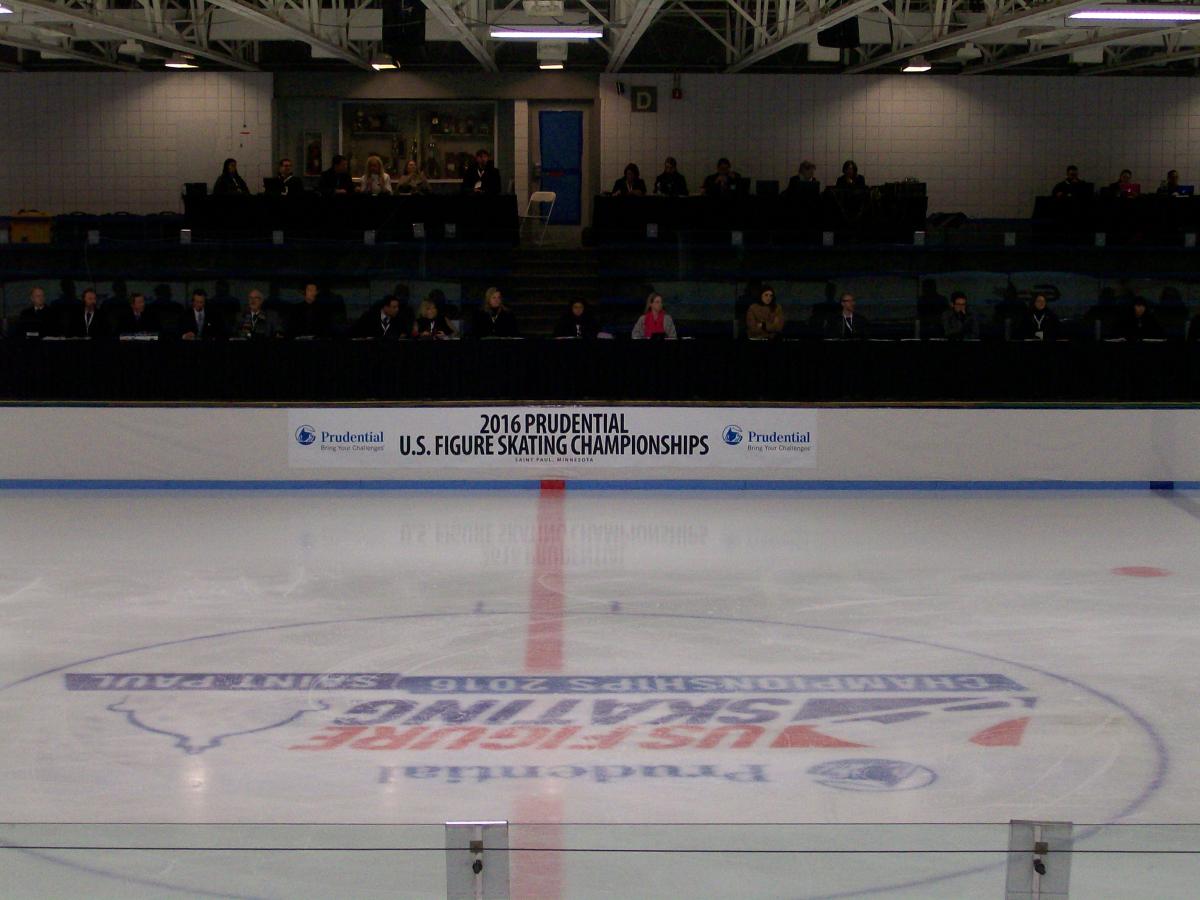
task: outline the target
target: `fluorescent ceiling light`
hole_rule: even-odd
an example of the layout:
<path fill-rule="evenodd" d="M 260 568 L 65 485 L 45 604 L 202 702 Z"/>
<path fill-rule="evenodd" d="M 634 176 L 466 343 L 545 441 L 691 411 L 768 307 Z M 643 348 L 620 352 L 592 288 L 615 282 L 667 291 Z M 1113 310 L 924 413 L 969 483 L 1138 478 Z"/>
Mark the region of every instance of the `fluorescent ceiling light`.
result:
<path fill-rule="evenodd" d="M 167 68 L 180 69 L 193 69 L 198 67 L 191 57 L 180 54 L 175 54 L 167 59 L 164 64 Z"/>
<path fill-rule="evenodd" d="M 561 62 L 544 62 L 539 64 L 539 69 L 544 70 L 560 70 L 564 69 L 564 64 Z"/>
<path fill-rule="evenodd" d="M 7 7 L 0 3 L 0 15 L 12 14 L 13 10 Z"/>
<path fill-rule="evenodd" d="M 1182 21 L 1200 21 L 1200 9 L 1194 6 L 1184 7 L 1152 6 L 1108 6 L 1078 11 L 1067 16 L 1068 20 L 1089 21 L 1165 21 L 1169 22 Z"/>
<path fill-rule="evenodd" d="M 492 25 L 489 32 L 491 39 L 510 40 L 582 40 L 599 39 L 604 35 L 602 26 L 578 25 L 546 25 L 514 26 Z"/>
<path fill-rule="evenodd" d="M 932 67 L 930 63 L 922 56 L 915 56 L 910 59 L 902 69 L 903 73 L 924 73 L 930 71 Z"/>
<path fill-rule="evenodd" d="M 127 39 L 118 48 L 118 53 L 122 55 L 137 57 L 141 57 L 145 55 L 146 49 L 144 45 L 135 40 Z"/>

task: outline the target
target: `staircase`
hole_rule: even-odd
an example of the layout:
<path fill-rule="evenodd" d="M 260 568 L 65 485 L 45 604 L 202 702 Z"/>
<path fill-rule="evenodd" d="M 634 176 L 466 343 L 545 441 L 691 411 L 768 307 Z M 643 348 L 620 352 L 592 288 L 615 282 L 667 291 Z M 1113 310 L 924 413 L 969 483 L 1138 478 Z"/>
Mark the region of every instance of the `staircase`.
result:
<path fill-rule="evenodd" d="M 556 322 L 569 303 L 581 299 L 594 306 L 602 296 L 599 278 L 600 267 L 597 255 L 592 249 L 573 247 L 523 247 L 514 251 L 511 271 L 498 286 L 503 290 L 507 303 L 515 309 L 522 334 L 529 337 L 550 335 Z M 466 296 L 482 297 L 486 285 L 481 285 Z"/>

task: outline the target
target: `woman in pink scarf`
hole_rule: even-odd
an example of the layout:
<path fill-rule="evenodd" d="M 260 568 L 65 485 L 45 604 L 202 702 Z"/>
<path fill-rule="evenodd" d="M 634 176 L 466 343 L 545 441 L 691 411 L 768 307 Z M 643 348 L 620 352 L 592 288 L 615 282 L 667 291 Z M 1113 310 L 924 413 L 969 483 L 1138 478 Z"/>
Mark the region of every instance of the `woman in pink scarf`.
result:
<path fill-rule="evenodd" d="M 677 339 L 677 333 L 672 317 L 665 312 L 662 295 L 652 291 L 647 298 L 644 313 L 637 321 L 633 328 L 631 336 L 634 340 L 647 339 L 673 340 Z"/>

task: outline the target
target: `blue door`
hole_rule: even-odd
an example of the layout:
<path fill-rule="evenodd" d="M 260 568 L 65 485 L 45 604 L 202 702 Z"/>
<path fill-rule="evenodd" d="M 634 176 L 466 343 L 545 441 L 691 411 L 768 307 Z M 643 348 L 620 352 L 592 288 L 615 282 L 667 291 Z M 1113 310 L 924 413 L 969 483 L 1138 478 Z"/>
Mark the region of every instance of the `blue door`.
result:
<path fill-rule="evenodd" d="M 541 189 L 555 192 L 556 200 L 550 222 L 554 224 L 577 225 L 581 220 L 583 121 L 583 111 L 540 111 L 539 116 L 539 130 L 541 181 Z"/>

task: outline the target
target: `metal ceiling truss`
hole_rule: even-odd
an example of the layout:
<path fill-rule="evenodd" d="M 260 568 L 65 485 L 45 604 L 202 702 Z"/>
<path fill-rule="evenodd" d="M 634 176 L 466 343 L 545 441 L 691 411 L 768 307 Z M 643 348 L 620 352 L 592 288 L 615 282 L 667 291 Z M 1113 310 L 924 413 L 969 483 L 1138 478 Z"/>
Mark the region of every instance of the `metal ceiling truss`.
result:
<path fill-rule="evenodd" d="M 370 60 L 349 41 L 348 17 L 344 27 L 329 29 L 322 28 L 320 4 L 311 0 L 277 2 L 253 0 L 205 0 L 209 5 L 225 10 L 279 34 L 281 38 L 306 43 L 312 48 L 331 58 L 338 59 L 365 70 L 371 70 Z M 307 26 L 303 28 L 284 16 L 286 12 L 298 17 L 302 16 Z M 320 35 L 322 31 L 331 31 L 334 36 L 333 41 Z"/>
<path fill-rule="evenodd" d="M 116 59 L 115 48 L 110 47 L 105 54 L 91 53 L 78 49 L 75 41 L 67 40 L 61 44 L 41 42 L 28 37 L 13 34 L 10 26 L 0 26 L 0 44 L 21 50 L 42 54 L 50 60 L 67 59 L 77 62 L 85 62 L 105 68 L 127 71 L 139 71 L 138 66 Z M 3 69 L 11 71 L 20 71 L 20 66 L 10 66 L 6 64 Z"/>

